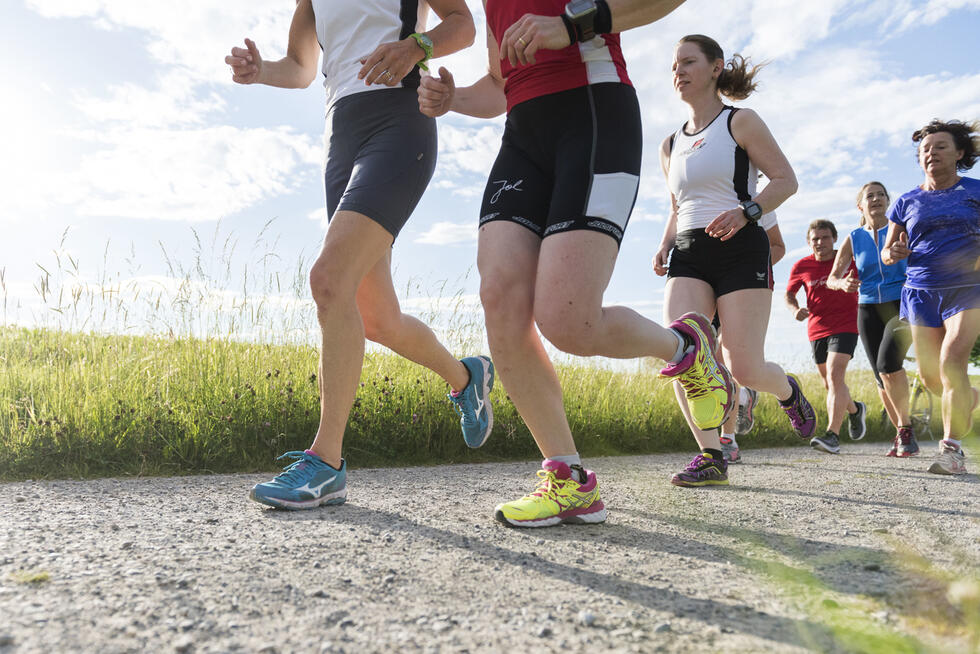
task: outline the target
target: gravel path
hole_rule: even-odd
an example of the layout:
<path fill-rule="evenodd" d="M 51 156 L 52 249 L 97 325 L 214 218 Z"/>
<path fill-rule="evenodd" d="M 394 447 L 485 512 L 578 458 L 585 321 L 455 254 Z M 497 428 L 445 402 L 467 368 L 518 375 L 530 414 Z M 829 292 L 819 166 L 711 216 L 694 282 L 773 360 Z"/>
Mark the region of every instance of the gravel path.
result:
<path fill-rule="evenodd" d="M 842 456 L 820 455 L 807 448 L 749 450 L 731 473 L 731 488 L 679 489 L 668 484 L 669 475 L 688 462 L 682 454 L 593 459 L 610 513 L 605 525 L 511 530 L 492 521 L 493 505 L 529 491 L 538 462 L 351 471 L 347 505 L 304 512 L 273 512 L 247 500 L 246 490 L 268 474 L 84 481 L 0 483 L 0 652 L 445 652 L 470 651 L 762 652 L 847 651 L 861 648 L 848 635 L 869 630 L 879 643 L 908 634 L 935 651 L 970 651 L 963 627 L 936 628 L 934 613 L 955 614 L 945 601 L 949 579 L 980 570 L 980 481 L 975 474 L 955 479 L 925 473 L 931 453 L 916 460 L 884 459 L 885 444 L 844 444 Z"/>

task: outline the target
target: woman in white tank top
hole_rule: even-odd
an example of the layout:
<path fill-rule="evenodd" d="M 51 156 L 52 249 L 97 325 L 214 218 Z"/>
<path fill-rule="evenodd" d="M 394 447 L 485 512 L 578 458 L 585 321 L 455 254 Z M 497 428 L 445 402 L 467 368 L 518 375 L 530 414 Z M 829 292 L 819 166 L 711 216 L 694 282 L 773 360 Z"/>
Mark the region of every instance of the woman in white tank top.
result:
<path fill-rule="evenodd" d="M 282 455 L 293 460 L 284 473 L 251 489 L 250 499 L 273 507 L 303 509 L 346 501 L 346 465 L 342 457 L 342 440 L 360 377 L 366 337 L 436 372 L 457 390 L 450 396 L 462 416 L 463 436 L 471 447 L 480 446 L 489 434 L 493 419 L 487 396 L 494 376 L 489 359 L 477 356 L 458 361 L 425 324 L 401 311 L 391 278 L 391 250 L 394 239 L 431 177 L 436 151 L 434 122 L 419 113 L 416 93 L 421 69 L 431 57 L 448 55 L 472 44 L 476 31 L 464 0 L 298 0 L 292 21 L 286 56 L 276 61 L 263 61 L 254 42 L 246 38 L 244 48 L 234 48 L 226 59 L 236 82 L 290 88 L 307 88 L 321 72 L 327 96 L 328 143 L 325 170 L 329 225 L 321 253 L 310 271 L 310 285 L 323 338 L 318 376 L 321 407 L 319 425 L 310 449 Z M 422 33 L 429 7 L 443 20 L 434 29 Z M 322 49 L 323 65 L 317 68 Z"/>
<path fill-rule="evenodd" d="M 713 39 L 699 34 L 682 37 L 674 53 L 673 76 L 675 90 L 689 108 L 689 119 L 680 130 L 663 140 L 660 159 L 671 192 L 672 210 L 662 242 L 654 260 L 655 273 L 668 276 L 664 311 L 666 321 L 691 310 L 718 317 L 723 328 L 721 343 L 723 357 L 738 384 L 776 395 L 799 436 L 809 439 L 815 426 L 814 412 L 797 385 L 778 365 L 764 360 L 764 344 L 772 301 L 771 241 L 781 243 L 773 211 L 798 189 L 793 170 L 764 123 L 754 111 L 726 106 L 721 96 L 741 101 L 755 89 L 754 77 L 758 69 L 737 54 L 726 64 L 722 49 Z M 738 451 L 731 436 L 723 446 L 716 431 L 698 429 L 690 417 L 685 401 L 678 401 L 702 451 L 685 470 L 673 476 L 672 483 L 682 486 L 727 485 L 727 462 L 738 460 Z M 756 195 L 756 182 L 760 170 L 771 181 Z"/>

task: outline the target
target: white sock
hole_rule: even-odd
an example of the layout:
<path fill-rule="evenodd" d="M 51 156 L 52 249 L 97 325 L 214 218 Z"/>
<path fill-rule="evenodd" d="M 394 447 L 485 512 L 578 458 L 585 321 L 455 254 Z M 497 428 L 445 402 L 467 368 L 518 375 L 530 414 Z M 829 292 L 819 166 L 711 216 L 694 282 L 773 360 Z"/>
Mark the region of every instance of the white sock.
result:
<path fill-rule="evenodd" d="M 674 356 L 670 359 L 669 363 L 676 364 L 682 360 L 686 353 L 687 349 L 685 346 L 685 340 L 682 334 L 676 330 L 670 328 L 670 330 L 678 339 L 678 346 Z"/>
<path fill-rule="evenodd" d="M 720 438 L 726 439 L 730 440 L 732 445 L 737 445 L 735 438 L 735 434 L 733 433 L 729 434 L 725 433 L 720 434 Z"/>
<path fill-rule="evenodd" d="M 739 404 L 744 405 L 748 403 L 749 399 L 749 394 L 747 388 L 741 385 L 739 393 Z"/>
<path fill-rule="evenodd" d="M 580 456 L 577 452 L 571 455 L 557 456 L 549 457 L 552 461 L 556 461 L 564 463 L 570 467 L 575 466 L 581 467 L 581 460 Z M 585 479 L 578 478 L 584 475 L 584 473 L 579 473 L 576 469 L 572 468 L 571 472 L 574 479 L 580 483 L 584 483 Z"/>

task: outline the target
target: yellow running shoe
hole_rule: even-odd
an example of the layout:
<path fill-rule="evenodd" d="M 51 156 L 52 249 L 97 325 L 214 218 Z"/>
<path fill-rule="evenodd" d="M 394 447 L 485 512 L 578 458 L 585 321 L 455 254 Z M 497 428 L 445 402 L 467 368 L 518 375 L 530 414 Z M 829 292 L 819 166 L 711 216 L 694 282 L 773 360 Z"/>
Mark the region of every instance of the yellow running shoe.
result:
<path fill-rule="evenodd" d="M 520 527 L 547 527 L 563 523 L 582 524 L 603 522 L 606 518 L 606 510 L 600 497 L 597 479 L 594 471 L 584 470 L 586 478 L 584 483 L 577 482 L 572 476 L 570 467 L 565 463 L 546 459 L 537 474 L 541 481 L 533 492 L 516 501 L 500 504 L 494 510 L 495 519 L 507 526 Z"/>
<path fill-rule="evenodd" d="M 663 376 L 676 378 L 685 390 L 690 411 L 696 426 L 703 430 L 717 428 L 725 422 L 737 399 L 734 382 L 729 372 L 722 362 L 714 357 L 717 341 L 714 328 L 706 317 L 699 313 L 689 312 L 670 324 L 669 328 L 689 338 L 695 345 L 678 363 L 669 365 L 659 372 Z"/>

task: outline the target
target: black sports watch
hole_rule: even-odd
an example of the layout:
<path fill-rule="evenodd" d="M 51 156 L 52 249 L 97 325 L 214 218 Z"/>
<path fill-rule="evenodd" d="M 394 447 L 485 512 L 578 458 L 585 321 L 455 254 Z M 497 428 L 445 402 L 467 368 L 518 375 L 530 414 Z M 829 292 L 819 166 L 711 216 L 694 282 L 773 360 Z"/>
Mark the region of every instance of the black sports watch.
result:
<path fill-rule="evenodd" d="M 592 40 L 595 36 L 595 20 L 597 12 L 597 8 L 595 0 L 572 0 L 565 5 L 565 17 L 574 25 L 579 41 L 583 42 Z"/>
<path fill-rule="evenodd" d="M 752 223 L 757 223 L 763 214 L 763 210 L 759 204 L 753 201 L 749 200 L 738 205 L 747 220 Z"/>

